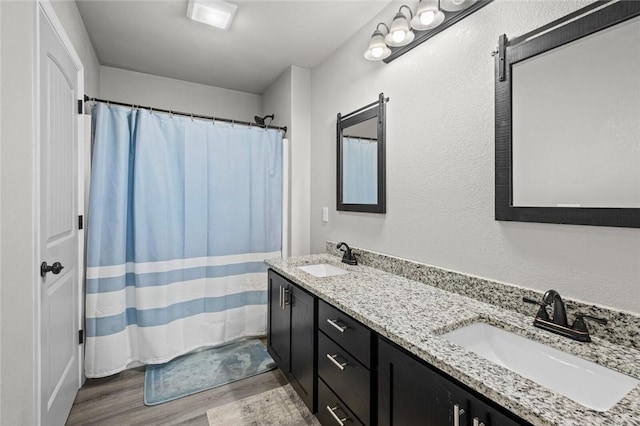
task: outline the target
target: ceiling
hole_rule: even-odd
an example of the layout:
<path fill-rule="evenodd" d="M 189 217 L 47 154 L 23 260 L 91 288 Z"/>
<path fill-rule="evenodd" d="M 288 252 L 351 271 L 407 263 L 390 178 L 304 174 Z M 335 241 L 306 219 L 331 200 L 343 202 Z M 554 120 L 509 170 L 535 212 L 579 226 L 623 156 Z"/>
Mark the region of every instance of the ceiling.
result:
<path fill-rule="evenodd" d="M 101 64 L 119 68 L 251 93 L 261 94 L 290 64 L 311 69 L 318 65 L 388 4 L 391 0 L 327 0 L 323 1 L 301 0 L 278 1 L 262 0 L 230 0 L 238 6 L 235 18 L 229 30 L 225 31 L 186 18 L 187 0 L 148 0 L 132 1 L 110 0 L 75 0 Z M 364 52 L 368 40 L 362 40 Z"/>

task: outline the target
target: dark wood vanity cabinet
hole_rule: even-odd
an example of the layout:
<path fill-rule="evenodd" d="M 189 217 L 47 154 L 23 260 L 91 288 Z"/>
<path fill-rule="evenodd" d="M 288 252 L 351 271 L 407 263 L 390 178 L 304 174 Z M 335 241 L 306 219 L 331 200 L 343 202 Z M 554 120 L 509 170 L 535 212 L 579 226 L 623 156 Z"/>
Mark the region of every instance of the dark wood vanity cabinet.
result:
<path fill-rule="evenodd" d="M 523 420 L 518 421 L 494 407 L 486 403 L 396 346 L 381 338 L 378 343 L 378 422 L 379 426 L 390 425 L 419 425 L 502 426 L 529 425 Z"/>
<path fill-rule="evenodd" d="M 359 424 L 368 425 L 375 424 L 375 420 L 372 414 L 372 395 L 375 389 L 371 368 L 372 362 L 372 331 L 343 312 L 321 300 L 318 303 L 318 343 L 317 354 L 319 385 L 326 386 L 328 393 L 332 395 L 332 402 L 326 405 L 324 401 L 319 401 L 318 408 L 318 417 L 323 425 L 340 425 L 339 419 L 346 424 Z M 342 417 L 334 415 L 341 412 Z"/>
<path fill-rule="evenodd" d="M 380 336 L 345 313 L 312 295 L 274 271 L 268 270 L 268 351 L 306 405 L 324 426 L 356 425 L 447 426 L 505 426 L 530 425 L 505 409 L 472 391 L 403 349 Z"/>
<path fill-rule="evenodd" d="M 316 379 L 314 358 L 315 354 L 315 298 L 307 292 L 273 271 L 269 269 L 268 276 L 268 299 L 269 297 L 267 348 L 269 353 L 311 412 L 315 412 L 314 403 L 315 399 Z"/>

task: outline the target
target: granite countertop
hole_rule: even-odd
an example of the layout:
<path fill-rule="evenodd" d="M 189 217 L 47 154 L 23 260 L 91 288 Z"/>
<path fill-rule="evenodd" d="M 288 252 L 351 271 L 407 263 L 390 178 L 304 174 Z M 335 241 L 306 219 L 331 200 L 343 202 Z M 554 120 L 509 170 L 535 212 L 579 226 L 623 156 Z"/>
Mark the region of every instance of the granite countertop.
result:
<path fill-rule="evenodd" d="M 533 318 L 461 295 L 453 293 L 366 266 L 350 266 L 340 262 L 340 258 L 329 254 L 322 254 L 282 259 L 271 259 L 266 262 L 270 267 L 315 295 L 345 312 L 380 334 L 524 419 L 536 425 L 640 425 L 640 385 L 636 386 L 626 397 L 605 413 L 591 410 L 526 378 L 481 357 L 440 337 L 442 333 L 479 321 L 489 323 L 608 367 L 636 378 L 640 378 L 640 351 L 618 345 L 594 337 L 591 344 L 581 343 L 532 327 Z M 328 262 L 351 273 L 330 277 L 315 277 L 295 267 Z"/>

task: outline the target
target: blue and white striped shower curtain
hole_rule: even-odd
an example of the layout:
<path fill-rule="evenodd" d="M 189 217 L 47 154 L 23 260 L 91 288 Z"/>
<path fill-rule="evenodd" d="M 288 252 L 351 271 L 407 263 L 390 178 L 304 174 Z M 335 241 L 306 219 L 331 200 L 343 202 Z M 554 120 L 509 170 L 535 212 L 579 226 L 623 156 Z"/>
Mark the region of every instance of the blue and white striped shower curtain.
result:
<path fill-rule="evenodd" d="M 161 363 L 200 347 L 220 344 L 243 337 L 266 334 L 267 283 L 263 259 L 281 256 L 282 180 L 282 136 L 280 131 L 255 128 L 167 115 L 99 103 L 94 106 L 94 141 L 88 226 L 87 261 L 85 370 L 87 377 L 103 377 L 123 370 L 132 362 Z"/>
<path fill-rule="evenodd" d="M 357 204 L 376 204 L 378 201 L 378 148 L 377 141 L 366 138 L 360 138 L 353 136 L 344 136 L 342 145 L 343 153 L 343 202 Z"/>

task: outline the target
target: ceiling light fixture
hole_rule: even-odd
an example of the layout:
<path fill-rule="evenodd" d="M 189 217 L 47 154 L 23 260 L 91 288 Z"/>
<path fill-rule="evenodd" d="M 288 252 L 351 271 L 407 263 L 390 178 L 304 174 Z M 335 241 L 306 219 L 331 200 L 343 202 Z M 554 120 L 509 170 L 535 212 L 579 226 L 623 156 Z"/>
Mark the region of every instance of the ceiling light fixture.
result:
<path fill-rule="evenodd" d="M 371 37 L 370 43 L 368 48 L 364 55 L 366 59 L 373 61 L 377 61 L 382 60 L 388 57 L 391 53 L 391 51 L 385 42 L 385 36 L 380 29 L 380 25 L 384 26 L 384 27 L 389 35 L 389 29 L 387 25 L 383 23 L 379 23 Z"/>
<path fill-rule="evenodd" d="M 419 0 L 415 15 L 409 6 L 403 5 L 399 8 L 389 28 L 384 22 L 379 23 L 370 39 L 369 46 L 364 56 L 367 60 L 376 61 L 382 60 L 388 63 L 429 39 L 438 33 L 460 21 L 493 1 L 494 0 Z M 403 13 L 403 8 L 408 9 L 409 15 Z M 382 25 L 387 32 L 385 33 L 381 30 Z"/>
<path fill-rule="evenodd" d="M 237 5 L 220 0 L 188 0 L 187 17 L 195 21 L 226 30 L 228 29 L 235 15 L 237 9 Z"/>
<path fill-rule="evenodd" d="M 413 14 L 410 8 L 406 5 L 402 5 L 399 9 L 392 22 L 389 33 L 386 35 L 385 40 L 386 44 L 391 47 L 400 47 L 409 44 L 415 37 L 415 35 L 411 29 L 406 15 L 402 13 L 402 9 L 405 8 L 409 11 L 410 16 L 409 19 L 413 18 Z"/>

